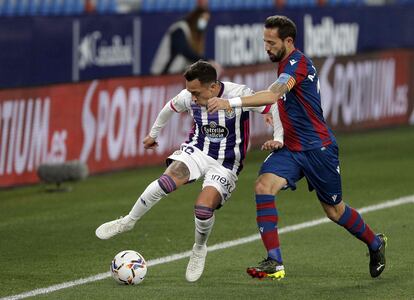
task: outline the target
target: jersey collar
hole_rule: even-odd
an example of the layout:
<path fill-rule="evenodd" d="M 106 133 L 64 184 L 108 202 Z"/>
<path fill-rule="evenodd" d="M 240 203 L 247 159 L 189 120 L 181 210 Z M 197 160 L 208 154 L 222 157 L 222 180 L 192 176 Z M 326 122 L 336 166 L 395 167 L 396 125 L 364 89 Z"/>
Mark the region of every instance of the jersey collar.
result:
<path fill-rule="evenodd" d="M 280 64 L 285 64 L 294 53 L 297 52 L 297 48 L 294 48 L 294 49 L 284 60 L 280 61 Z"/>
<path fill-rule="evenodd" d="M 224 83 L 223 83 L 220 81 L 219 80 L 220 86 L 220 90 L 217 97 L 219 97 L 219 98 L 223 95 L 224 89 Z"/>

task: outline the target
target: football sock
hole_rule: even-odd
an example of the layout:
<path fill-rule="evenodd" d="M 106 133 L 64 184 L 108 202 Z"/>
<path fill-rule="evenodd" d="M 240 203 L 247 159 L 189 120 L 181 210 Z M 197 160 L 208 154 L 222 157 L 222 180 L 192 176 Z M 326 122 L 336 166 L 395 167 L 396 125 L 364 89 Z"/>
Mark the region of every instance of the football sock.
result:
<path fill-rule="evenodd" d="M 345 210 L 343 214 L 340 218 L 337 223 L 342 226 L 346 229 L 352 234 L 360 240 L 364 242 L 370 249 L 375 251 L 378 250 L 381 245 L 381 240 L 374 233 L 368 225 L 364 221 L 359 213 L 353 208 L 346 205 Z"/>
<path fill-rule="evenodd" d="M 214 209 L 202 206 L 195 206 L 195 242 L 197 246 L 202 247 L 206 244 L 213 227 L 215 219 L 214 213 Z"/>
<path fill-rule="evenodd" d="M 256 195 L 256 206 L 257 218 L 256 216 L 257 223 L 261 236 L 263 242 L 266 248 L 268 253 L 268 257 L 278 261 L 280 263 L 282 263 L 282 259 L 279 242 L 277 223 L 278 223 L 278 213 L 275 204 L 275 196 L 271 195 Z"/>
<path fill-rule="evenodd" d="M 151 207 L 157 203 L 160 199 L 176 189 L 175 183 L 170 176 L 163 174 L 159 179 L 154 181 L 150 184 L 149 184 L 145 190 L 140 196 L 131 210 L 128 215 L 132 220 L 136 221 L 142 217 L 147 211 L 151 209 Z"/>

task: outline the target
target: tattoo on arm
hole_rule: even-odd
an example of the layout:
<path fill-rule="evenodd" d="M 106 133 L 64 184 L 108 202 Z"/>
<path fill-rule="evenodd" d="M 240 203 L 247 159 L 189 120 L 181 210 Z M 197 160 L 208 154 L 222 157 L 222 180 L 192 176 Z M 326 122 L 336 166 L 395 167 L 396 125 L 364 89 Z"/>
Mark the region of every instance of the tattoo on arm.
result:
<path fill-rule="evenodd" d="M 183 163 L 179 161 L 175 161 L 168 167 L 168 171 L 175 177 L 181 180 L 188 179 L 190 175 L 190 173 L 188 167 Z"/>
<path fill-rule="evenodd" d="M 269 90 L 273 92 L 273 93 L 278 95 L 280 97 L 282 96 L 289 91 L 287 84 L 278 82 L 277 81 L 270 85 L 268 89 Z"/>

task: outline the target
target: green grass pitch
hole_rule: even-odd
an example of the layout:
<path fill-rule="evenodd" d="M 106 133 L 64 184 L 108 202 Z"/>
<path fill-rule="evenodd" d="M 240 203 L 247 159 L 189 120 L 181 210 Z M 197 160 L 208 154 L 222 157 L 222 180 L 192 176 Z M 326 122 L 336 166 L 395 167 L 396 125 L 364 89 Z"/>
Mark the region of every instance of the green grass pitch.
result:
<path fill-rule="evenodd" d="M 74 191 L 67 193 L 45 193 L 43 185 L 0 190 L 0 298 L 82 278 L 108 271 L 111 259 L 119 251 L 129 249 L 137 250 L 148 260 L 190 250 L 194 240 L 193 203 L 201 185 L 196 183 L 184 187 L 165 198 L 142 219 L 133 230 L 107 241 L 98 240 L 93 233 L 98 225 L 127 213 L 143 189 L 163 172 L 163 167 L 153 167 L 90 177 L 85 181 L 72 185 Z M 143 283 L 137 286 L 120 286 L 110 278 L 34 297 L 40 299 L 414 299 L 414 204 L 406 204 L 364 214 L 364 219 L 375 231 L 386 233 L 389 239 L 387 250 L 387 268 L 379 279 L 369 277 L 367 248 L 337 225 L 329 223 L 280 235 L 286 273 L 285 279 L 278 281 L 250 279 L 245 272 L 246 267 L 259 261 L 266 255 L 261 240 L 209 253 L 204 274 L 196 284 L 187 283 L 184 276 L 188 258 L 150 267 Z M 414 194 L 414 126 L 350 135 L 338 135 L 340 153 L 344 200 L 352 206 L 358 208 Z M 245 237 L 257 233 L 253 187 L 257 172 L 267 152 L 250 151 L 236 189 L 228 203 L 216 213 L 216 223 L 209 241 L 209 245 Z M 296 191 L 283 191 L 278 196 L 277 203 L 280 219 L 279 228 L 323 217 L 323 212 L 314 193 L 308 193 L 306 183 L 301 181 Z"/>

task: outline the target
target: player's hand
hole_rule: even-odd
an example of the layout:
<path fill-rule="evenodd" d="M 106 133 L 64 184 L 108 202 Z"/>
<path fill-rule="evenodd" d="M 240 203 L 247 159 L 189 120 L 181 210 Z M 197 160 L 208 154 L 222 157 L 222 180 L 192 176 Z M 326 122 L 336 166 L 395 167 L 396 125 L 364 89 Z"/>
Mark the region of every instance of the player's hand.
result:
<path fill-rule="evenodd" d="M 261 150 L 269 150 L 271 151 L 282 148 L 284 144 L 278 141 L 272 140 L 268 140 L 262 145 Z"/>
<path fill-rule="evenodd" d="M 271 114 L 266 114 L 263 116 L 265 124 L 266 125 L 270 127 L 273 127 L 273 118 Z"/>
<path fill-rule="evenodd" d="M 151 137 L 149 135 L 145 137 L 143 141 L 144 147 L 146 149 L 154 149 L 159 146 L 158 145 L 158 144 L 155 139 Z"/>
<path fill-rule="evenodd" d="M 215 97 L 208 100 L 207 109 L 208 107 L 208 113 L 214 113 L 218 111 L 219 110 L 230 110 L 232 109 L 230 105 L 228 100 L 216 97 Z"/>

